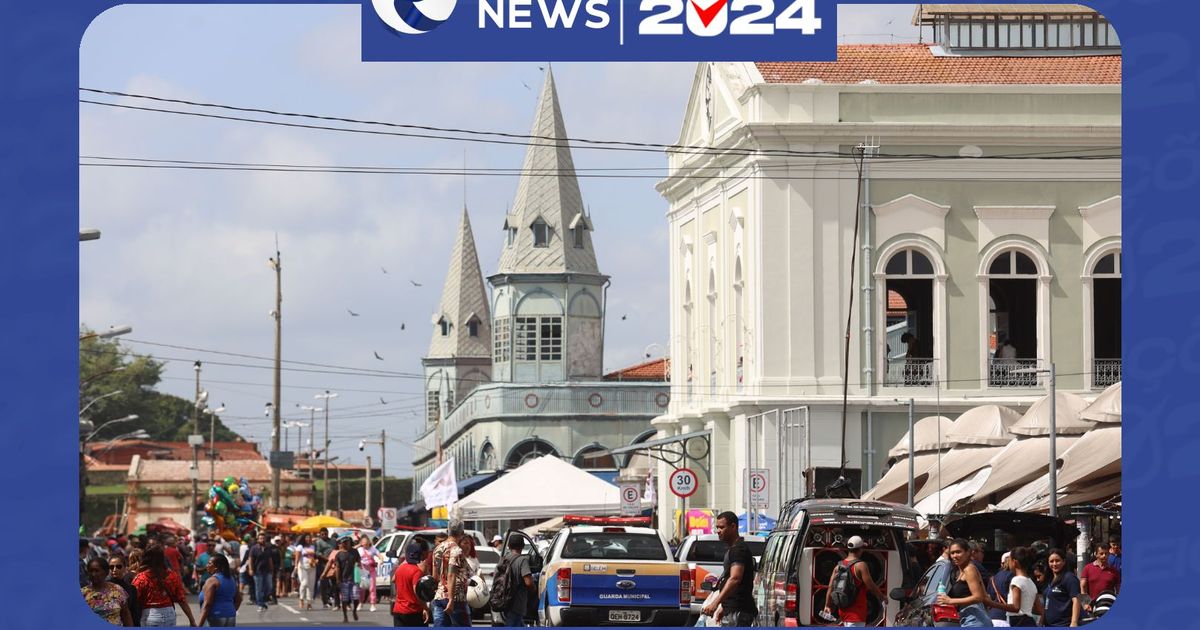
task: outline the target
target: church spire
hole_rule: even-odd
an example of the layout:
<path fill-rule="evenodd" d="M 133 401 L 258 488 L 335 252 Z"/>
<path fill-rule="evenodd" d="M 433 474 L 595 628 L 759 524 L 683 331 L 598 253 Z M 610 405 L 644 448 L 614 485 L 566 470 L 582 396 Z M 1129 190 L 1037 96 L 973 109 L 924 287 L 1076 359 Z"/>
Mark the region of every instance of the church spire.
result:
<path fill-rule="evenodd" d="M 427 358 L 490 358 L 491 321 L 488 300 L 483 281 L 467 208 L 464 204 L 457 235 L 453 248 L 438 310 L 433 317 L 433 330 Z"/>
<path fill-rule="evenodd" d="M 548 67 L 531 131 L 532 138 L 528 147 L 512 209 L 505 220 L 506 239 L 496 274 L 561 273 L 600 275 L 591 238 L 592 223 L 585 212 L 554 80 L 552 68 Z"/>

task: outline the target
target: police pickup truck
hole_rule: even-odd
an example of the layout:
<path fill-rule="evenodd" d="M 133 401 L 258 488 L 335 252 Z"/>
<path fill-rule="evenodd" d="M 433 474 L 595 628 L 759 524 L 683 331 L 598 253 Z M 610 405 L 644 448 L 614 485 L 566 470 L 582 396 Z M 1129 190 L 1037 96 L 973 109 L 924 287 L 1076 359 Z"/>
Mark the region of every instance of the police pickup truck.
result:
<path fill-rule="evenodd" d="M 563 626 L 635 625 L 654 626 L 679 626 L 688 622 L 692 597 L 692 575 L 686 564 L 673 561 L 669 546 L 657 530 L 647 527 L 596 525 L 571 525 L 561 530 L 551 543 L 538 584 L 538 618 L 542 625 Z"/>

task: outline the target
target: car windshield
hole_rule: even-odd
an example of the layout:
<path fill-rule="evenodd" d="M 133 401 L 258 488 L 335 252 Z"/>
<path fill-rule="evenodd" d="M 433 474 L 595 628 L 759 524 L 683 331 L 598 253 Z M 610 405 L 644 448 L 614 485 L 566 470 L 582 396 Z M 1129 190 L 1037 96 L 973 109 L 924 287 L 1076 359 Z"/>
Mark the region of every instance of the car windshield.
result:
<path fill-rule="evenodd" d="M 500 556 L 498 552 L 492 549 L 481 549 L 477 548 L 476 550 L 480 564 L 498 564 L 500 560 Z"/>
<path fill-rule="evenodd" d="M 562 553 L 563 559 L 602 559 L 625 560 L 667 560 L 667 553 L 659 537 L 653 534 L 614 532 L 592 532 L 588 533 L 572 533 L 567 540 Z"/>
<path fill-rule="evenodd" d="M 727 547 L 723 542 L 719 541 L 698 540 L 693 543 L 688 552 L 684 561 L 710 564 L 723 563 Z M 754 557 L 761 557 L 765 547 L 765 542 L 757 541 L 745 541 Z"/>

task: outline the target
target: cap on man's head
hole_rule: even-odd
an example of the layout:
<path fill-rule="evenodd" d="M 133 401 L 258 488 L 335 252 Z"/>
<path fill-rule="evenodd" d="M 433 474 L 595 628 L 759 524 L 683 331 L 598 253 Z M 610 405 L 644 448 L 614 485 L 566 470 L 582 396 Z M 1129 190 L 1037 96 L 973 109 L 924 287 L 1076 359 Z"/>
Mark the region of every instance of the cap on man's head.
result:
<path fill-rule="evenodd" d="M 849 538 L 846 543 L 847 548 L 852 550 L 855 549 L 860 549 L 866 546 L 865 541 L 859 536 L 856 535 Z"/>
<path fill-rule="evenodd" d="M 1010 558 L 1011 556 L 1011 552 L 1006 552 L 1002 554 L 1001 559 L 1001 563 L 1007 562 Z"/>
<path fill-rule="evenodd" d="M 493 543 L 502 541 L 503 540 L 501 536 L 497 534 L 498 535 L 494 535 L 491 541 Z"/>

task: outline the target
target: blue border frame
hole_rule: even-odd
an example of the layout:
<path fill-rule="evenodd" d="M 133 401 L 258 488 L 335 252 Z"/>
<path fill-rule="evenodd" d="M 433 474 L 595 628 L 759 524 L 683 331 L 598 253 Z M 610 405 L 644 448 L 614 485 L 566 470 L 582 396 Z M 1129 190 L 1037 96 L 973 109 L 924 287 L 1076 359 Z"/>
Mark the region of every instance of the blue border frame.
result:
<path fill-rule="evenodd" d="M 78 108 L 79 41 L 93 17 L 117 3 L 103 2 L 7 2 L 2 15 L 10 33 L 0 43 L 6 88 L 0 97 L 4 110 L 0 268 L 5 306 L 0 321 L 11 357 L 3 372 L 0 412 L 5 428 L 6 509 L 0 522 L 5 562 L 0 591 L 8 597 L 4 627 L 104 627 L 84 605 L 68 579 L 77 530 L 75 410 L 77 385 L 78 269 Z M 1125 435 L 1125 591 L 1104 625 L 1196 625 L 1195 584 L 1200 542 L 1188 525 L 1198 514 L 1190 491 L 1200 480 L 1200 467 L 1193 464 L 1200 449 L 1200 401 L 1193 393 L 1200 374 L 1200 222 L 1194 207 L 1200 191 L 1200 135 L 1196 123 L 1200 85 L 1196 48 L 1197 4 L 1156 0 L 1114 0 L 1094 3 L 1118 28 L 1125 51 L 1124 243 L 1126 396 Z M 694 42 L 687 54 L 706 59 L 705 42 Z M 486 57 L 473 41 L 460 42 L 470 54 Z M 833 3 L 819 0 L 818 10 L 832 19 Z M 539 48 L 536 60 L 556 56 L 553 48 Z M 569 49 L 564 56 L 587 57 L 587 50 Z"/>

